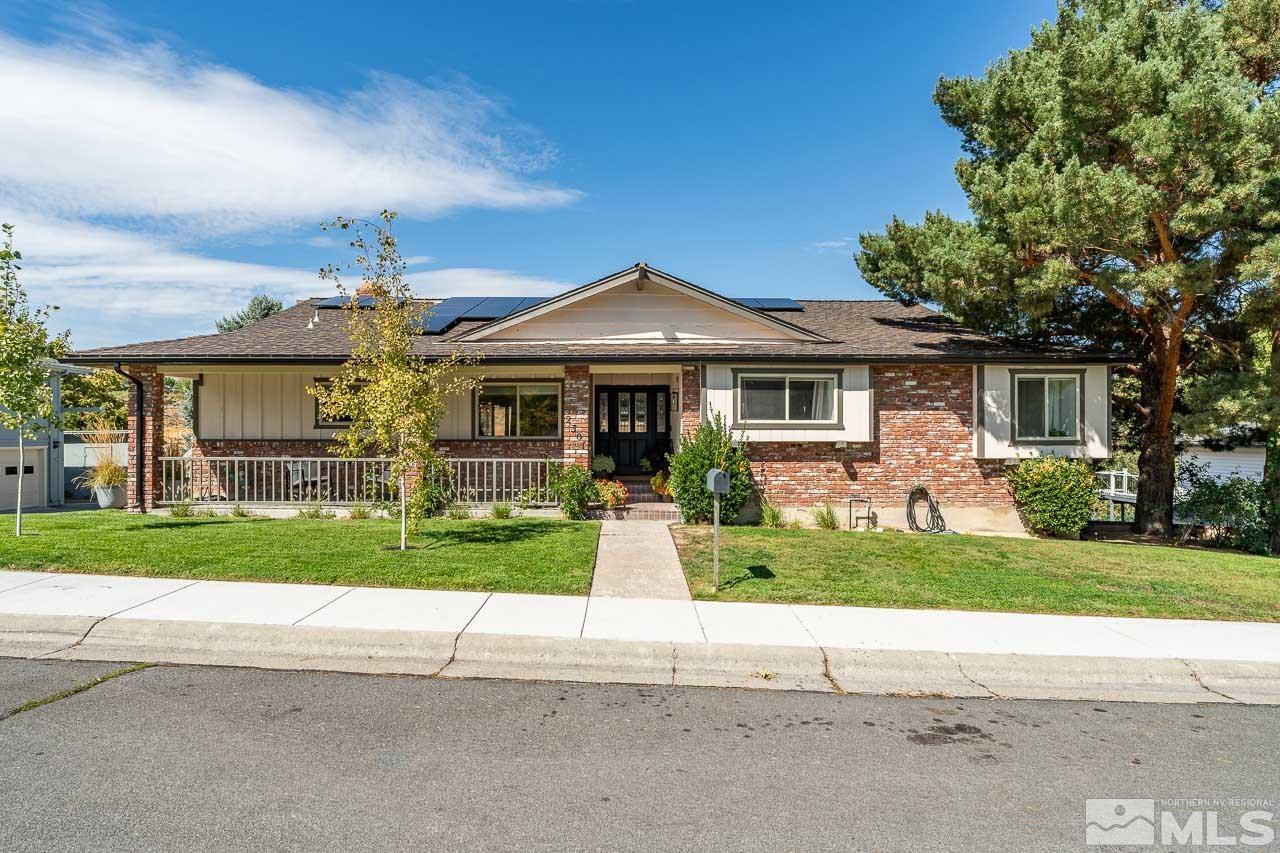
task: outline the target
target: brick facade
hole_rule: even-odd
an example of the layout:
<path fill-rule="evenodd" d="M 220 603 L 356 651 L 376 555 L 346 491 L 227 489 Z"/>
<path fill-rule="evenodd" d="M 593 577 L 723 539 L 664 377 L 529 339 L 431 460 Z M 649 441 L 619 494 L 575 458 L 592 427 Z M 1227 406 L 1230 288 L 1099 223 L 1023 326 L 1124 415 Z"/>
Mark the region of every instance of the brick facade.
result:
<path fill-rule="evenodd" d="M 972 367 L 965 365 L 911 365 L 873 367 L 875 441 L 837 449 L 834 443 L 810 443 L 752 442 L 748 448 L 756 483 L 769 500 L 780 506 L 807 507 L 857 494 L 868 497 L 878 506 L 905 504 L 910 487 L 922 482 L 940 501 L 959 507 L 1011 507 L 1013 503 L 1001 460 L 974 459 Z"/>
<path fill-rule="evenodd" d="M 136 445 L 136 432 L 138 404 L 137 386 L 129 381 L 128 424 L 128 461 L 127 506 L 132 509 L 143 510 L 156 507 L 161 497 L 161 468 L 159 460 L 164 448 L 164 379 L 153 367 L 145 365 L 128 365 L 123 368 L 143 384 L 143 407 L 144 425 L 143 446 L 144 472 L 143 495 L 137 495 L 138 449 Z"/>
<path fill-rule="evenodd" d="M 701 391 L 702 376 L 700 366 L 694 365 L 683 365 L 681 369 L 680 404 L 680 431 L 682 436 L 691 436 L 696 430 L 701 421 L 702 396 Z"/>
<path fill-rule="evenodd" d="M 565 368 L 562 411 L 563 456 L 565 463 L 590 468 L 592 382 L 588 365 L 570 365 Z"/>

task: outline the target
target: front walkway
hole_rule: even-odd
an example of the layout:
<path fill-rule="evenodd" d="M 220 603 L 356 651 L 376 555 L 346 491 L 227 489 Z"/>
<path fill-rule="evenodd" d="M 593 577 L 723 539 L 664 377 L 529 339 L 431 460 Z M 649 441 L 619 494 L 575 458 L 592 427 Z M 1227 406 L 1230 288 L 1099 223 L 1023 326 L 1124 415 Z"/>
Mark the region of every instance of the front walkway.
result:
<path fill-rule="evenodd" d="M 590 596 L 601 597 L 675 600 L 691 601 L 691 595 L 666 521 L 606 520 L 602 524 Z"/>

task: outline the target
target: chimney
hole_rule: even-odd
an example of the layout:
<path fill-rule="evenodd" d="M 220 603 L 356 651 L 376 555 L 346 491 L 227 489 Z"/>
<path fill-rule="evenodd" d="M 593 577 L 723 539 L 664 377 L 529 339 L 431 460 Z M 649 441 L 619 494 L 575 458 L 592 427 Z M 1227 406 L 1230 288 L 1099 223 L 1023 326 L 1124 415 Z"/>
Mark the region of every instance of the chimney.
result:
<path fill-rule="evenodd" d="M 367 297 L 375 295 L 372 283 L 366 280 L 362 280 L 362 281 L 355 291 L 356 295 L 362 297 Z"/>

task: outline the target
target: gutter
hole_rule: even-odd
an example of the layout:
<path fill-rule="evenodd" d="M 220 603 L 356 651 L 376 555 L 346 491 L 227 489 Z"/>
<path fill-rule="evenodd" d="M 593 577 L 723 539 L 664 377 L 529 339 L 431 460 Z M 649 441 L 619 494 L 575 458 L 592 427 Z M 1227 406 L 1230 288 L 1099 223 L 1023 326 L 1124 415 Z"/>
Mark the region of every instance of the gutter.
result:
<path fill-rule="evenodd" d="M 138 512 L 147 513 L 145 490 L 145 457 L 144 446 L 145 424 L 145 386 L 141 380 L 123 370 L 121 361 L 116 361 L 113 366 L 114 372 L 122 376 L 134 384 L 136 395 L 135 426 L 135 493 L 137 500 Z"/>

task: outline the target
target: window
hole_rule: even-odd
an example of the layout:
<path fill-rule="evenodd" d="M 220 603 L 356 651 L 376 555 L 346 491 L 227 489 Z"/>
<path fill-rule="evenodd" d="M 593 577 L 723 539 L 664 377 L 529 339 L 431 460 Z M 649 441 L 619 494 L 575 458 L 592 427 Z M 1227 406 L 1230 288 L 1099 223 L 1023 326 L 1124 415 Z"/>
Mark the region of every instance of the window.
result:
<path fill-rule="evenodd" d="M 560 434 L 560 387 L 554 384 L 514 383 L 485 385 L 478 393 L 477 410 L 477 432 L 480 437 L 489 438 L 521 437 L 526 438 L 554 438 Z"/>
<path fill-rule="evenodd" d="M 836 399 L 837 381 L 835 375 L 743 375 L 739 381 L 739 407 L 738 418 L 740 422 L 781 422 L 834 423 L 836 419 Z"/>
<path fill-rule="evenodd" d="M 325 428 L 344 428 L 350 426 L 351 422 L 350 419 L 342 419 L 334 420 L 326 418 L 323 414 L 321 410 L 319 399 L 315 398 L 313 402 L 314 410 L 314 425 L 316 429 Z M 332 385 L 332 381 L 327 379 L 316 379 L 314 384 L 318 387 L 327 388 Z"/>
<path fill-rule="evenodd" d="M 627 433 L 631 432 L 631 403 L 632 397 L 631 393 L 622 392 L 617 394 L 618 415 L 618 422 L 617 431 L 620 433 Z"/>
<path fill-rule="evenodd" d="M 597 432 L 602 433 L 609 433 L 609 400 L 607 392 L 599 392 L 597 400 Z"/>
<path fill-rule="evenodd" d="M 1077 439 L 1080 435 L 1080 378 L 1075 375 L 1015 375 L 1014 401 L 1015 415 L 1015 439 L 1021 441 L 1042 440 Z"/>
<path fill-rule="evenodd" d="M 659 391 L 656 396 L 656 431 L 663 433 L 668 432 L 667 399 L 667 393 L 663 391 Z"/>
<path fill-rule="evenodd" d="M 635 432 L 640 433 L 648 432 L 647 407 L 647 396 L 643 393 L 636 393 L 634 396 L 634 428 Z"/>

